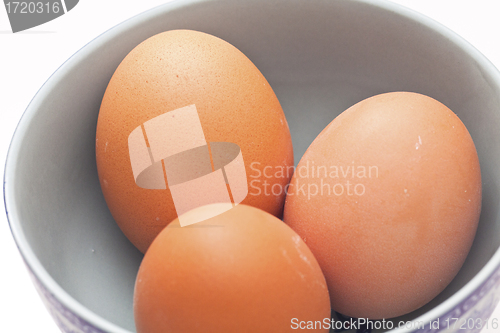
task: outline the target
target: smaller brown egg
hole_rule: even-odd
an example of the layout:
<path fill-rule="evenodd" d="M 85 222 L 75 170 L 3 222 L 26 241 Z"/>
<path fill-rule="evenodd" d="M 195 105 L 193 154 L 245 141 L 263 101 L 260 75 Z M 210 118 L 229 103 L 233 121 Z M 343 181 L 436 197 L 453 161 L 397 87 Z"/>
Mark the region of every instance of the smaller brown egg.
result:
<path fill-rule="evenodd" d="M 256 208 L 241 204 L 224 213 L 192 225 L 181 227 L 178 218 L 169 224 L 151 244 L 141 264 L 136 281 L 134 299 L 134 311 L 136 326 L 139 333 L 169 332 L 174 333 L 211 332 L 215 333 L 254 332 L 294 332 L 293 326 L 317 323 L 316 328 L 307 331 L 328 332 L 327 322 L 330 317 L 330 301 L 325 279 L 316 260 L 306 245 L 296 233 L 279 219 L 268 213 Z M 201 216 L 213 216 L 224 204 L 213 204 L 194 209 L 182 216 L 199 220 Z"/>

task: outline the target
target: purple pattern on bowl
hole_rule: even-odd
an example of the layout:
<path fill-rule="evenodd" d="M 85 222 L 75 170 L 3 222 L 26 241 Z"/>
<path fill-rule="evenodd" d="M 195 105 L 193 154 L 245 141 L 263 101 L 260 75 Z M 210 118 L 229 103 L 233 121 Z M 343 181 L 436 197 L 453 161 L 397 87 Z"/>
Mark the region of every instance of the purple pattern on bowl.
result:
<path fill-rule="evenodd" d="M 479 333 L 486 325 L 489 318 L 493 312 L 500 299 L 500 266 L 492 274 L 488 279 L 484 282 L 470 295 L 453 309 L 442 316 L 431 321 L 439 321 L 439 325 L 431 327 L 429 323 L 425 323 L 425 328 L 414 331 L 414 333 L 436 333 L 441 332 L 452 333 L 456 332 Z"/>

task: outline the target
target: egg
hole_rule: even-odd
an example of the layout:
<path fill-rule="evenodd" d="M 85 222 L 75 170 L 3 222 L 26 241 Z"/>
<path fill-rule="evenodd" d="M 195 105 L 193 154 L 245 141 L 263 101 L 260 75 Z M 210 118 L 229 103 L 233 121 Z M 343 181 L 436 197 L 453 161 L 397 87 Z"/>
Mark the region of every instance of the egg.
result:
<path fill-rule="evenodd" d="M 472 138 L 461 120 L 446 106 L 434 99 L 421 94 L 406 92 L 394 92 L 374 96 L 357 103 L 335 118 L 317 137 L 300 160 L 291 182 L 285 204 L 284 221 L 304 239 L 321 266 L 329 288 L 332 309 L 348 316 L 375 319 L 396 317 L 418 309 L 439 294 L 453 279 L 461 267 L 471 247 L 477 227 L 481 208 L 481 175 L 478 157 Z"/>
<path fill-rule="evenodd" d="M 278 195 L 265 195 L 264 186 L 275 185 L 282 188 L 289 182 L 291 175 L 264 177 L 264 167 L 276 168 L 293 166 L 293 149 L 287 121 L 277 98 L 266 79 L 253 63 L 235 47 L 221 39 L 205 33 L 188 30 L 172 30 L 155 35 L 136 46 L 121 62 L 111 78 L 102 100 L 96 129 L 96 157 L 99 178 L 103 194 L 112 215 L 126 236 L 140 251 L 145 252 L 158 233 L 179 214 L 201 205 L 217 202 L 242 203 L 257 207 L 276 216 L 282 216 L 285 193 Z M 251 190 L 247 189 L 249 181 L 253 181 Z"/>
<path fill-rule="evenodd" d="M 169 332 L 174 333 L 211 332 L 215 333 L 234 332 L 293 332 L 296 325 L 317 325 L 313 332 L 327 332 L 330 315 L 330 304 L 327 286 L 320 267 L 309 249 L 299 236 L 279 219 L 257 208 L 241 204 L 226 212 L 192 225 L 181 227 L 178 219 L 169 224 L 157 237 L 148 249 L 140 266 L 135 285 L 134 300 L 134 313 L 137 333 Z M 213 210 L 219 211 L 222 204 L 212 204 L 194 209 L 181 216 L 188 219 L 213 216 Z"/>

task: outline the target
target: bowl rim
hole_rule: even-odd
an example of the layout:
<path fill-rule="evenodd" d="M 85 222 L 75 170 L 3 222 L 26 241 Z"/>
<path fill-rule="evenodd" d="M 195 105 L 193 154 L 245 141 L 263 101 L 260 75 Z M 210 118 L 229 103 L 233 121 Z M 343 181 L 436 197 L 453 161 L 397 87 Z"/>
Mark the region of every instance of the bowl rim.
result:
<path fill-rule="evenodd" d="M 65 307 L 96 328 L 106 331 L 120 333 L 133 333 L 105 319 L 87 308 L 71 296 L 53 279 L 38 259 L 27 240 L 20 224 L 14 200 L 14 189 L 9 184 L 15 179 L 16 167 L 19 151 L 32 119 L 41 103 L 71 68 L 100 46 L 109 42 L 125 30 L 130 29 L 149 19 L 187 6 L 219 0 L 173 0 L 138 14 L 118 24 L 99 35 L 83 46 L 62 64 L 45 82 L 37 92 L 25 110 L 17 125 L 10 143 L 5 164 L 3 189 L 4 193 L 4 204 L 8 222 L 15 242 L 26 264 L 43 286 Z M 448 39 L 478 64 L 490 78 L 500 86 L 500 72 L 487 58 L 461 36 L 440 23 L 418 12 L 387 0 L 353 0 L 352 2 L 360 3 L 378 8 L 426 26 L 434 32 Z M 435 307 L 411 321 L 427 323 L 446 314 L 477 290 L 495 271 L 500 265 L 500 246 L 488 261 L 473 278 L 447 299 Z M 395 333 L 411 332 L 415 330 L 402 327 L 388 331 Z"/>

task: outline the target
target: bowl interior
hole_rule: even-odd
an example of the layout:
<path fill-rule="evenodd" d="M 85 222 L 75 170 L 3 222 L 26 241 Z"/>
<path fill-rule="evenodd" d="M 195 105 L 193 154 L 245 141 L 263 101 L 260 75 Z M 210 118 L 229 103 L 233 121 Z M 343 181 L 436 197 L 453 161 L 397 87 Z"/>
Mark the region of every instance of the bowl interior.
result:
<path fill-rule="evenodd" d="M 414 318 L 430 310 L 451 296 L 473 278 L 495 253 L 500 243 L 500 224 L 498 220 L 500 143 L 500 97 L 499 78 L 495 69 L 467 44 L 436 24 L 409 11 L 388 3 L 373 1 L 189 1 L 169 3 L 124 22 L 87 45 L 61 67 L 47 82 L 30 105 L 16 133 L 6 175 L 7 208 L 17 216 L 11 223 L 23 233 L 28 244 L 19 244 L 21 251 L 28 245 L 52 279 L 77 301 L 106 320 L 130 331 L 134 331 L 132 300 L 135 277 L 142 256 L 124 236 L 109 213 L 98 182 L 95 158 L 95 130 L 100 103 L 109 80 L 119 63 L 130 50 L 146 38 L 165 30 L 183 28 L 211 33 L 235 45 L 251 59 L 267 78 L 283 106 L 292 134 L 296 164 L 318 133 L 342 111 L 360 100 L 379 93 L 391 91 L 412 91 L 430 95 L 450 107 L 464 122 L 474 139 L 481 163 L 483 182 L 483 202 L 481 219 L 475 242 L 465 264 L 453 282 L 433 301 L 403 319 Z"/>

